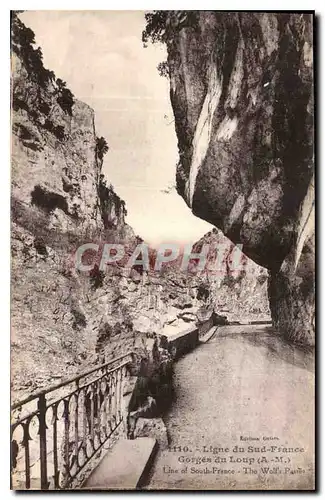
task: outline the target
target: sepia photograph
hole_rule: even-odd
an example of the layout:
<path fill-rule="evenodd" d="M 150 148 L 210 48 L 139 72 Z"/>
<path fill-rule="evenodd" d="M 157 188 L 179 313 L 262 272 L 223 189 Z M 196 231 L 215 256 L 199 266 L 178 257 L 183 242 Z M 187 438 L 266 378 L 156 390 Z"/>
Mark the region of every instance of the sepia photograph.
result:
<path fill-rule="evenodd" d="M 11 251 L 10 418 L 10 486 L 11 490 L 156 491 L 315 491 L 315 126 L 315 83 L 316 19 L 314 11 L 120 10 L 10 10 Z"/>

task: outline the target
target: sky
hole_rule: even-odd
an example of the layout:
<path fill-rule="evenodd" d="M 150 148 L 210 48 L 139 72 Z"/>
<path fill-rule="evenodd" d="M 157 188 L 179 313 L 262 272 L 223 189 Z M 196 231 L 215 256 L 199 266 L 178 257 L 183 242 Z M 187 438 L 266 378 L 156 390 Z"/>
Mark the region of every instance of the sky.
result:
<path fill-rule="evenodd" d="M 162 242 L 195 242 L 213 227 L 209 224 L 194 216 L 174 188 L 167 195 L 163 191 L 174 185 L 177 159 L 177 142 L 169 96 L 169 81 L 160 76 L 156 68 L 158 63 L 166 59 L 166 51 L 162 45 L 150 45 L 145 49 L 140 38 L 145 23 L 143 11 L 25 11 L 21 16 L 22 21 L 34 31 L 36 43 L 42 47 L 44 66 L 54 71 L 57 77 L 63 79 L 76 97 L 90 105 L 95 112 L 96 135 L 105 137 L 110 149 L 104 160 L 103 170 L 108 182 L 112 183 L 118 195 L 125 200 L 128 212 L 127 221 L 138 235 L 155 247 Z"/>

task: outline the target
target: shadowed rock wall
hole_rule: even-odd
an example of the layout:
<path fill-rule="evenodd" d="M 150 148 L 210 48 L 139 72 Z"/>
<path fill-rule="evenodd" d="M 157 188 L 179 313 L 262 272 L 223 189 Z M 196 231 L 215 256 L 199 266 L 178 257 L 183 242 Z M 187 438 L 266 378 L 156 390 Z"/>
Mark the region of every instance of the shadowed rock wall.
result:
<path fill-rule="evenodd" d="M 297 14 L 190 12 L 171 11 L 167 16 L 166 29 L 170 83 L 170 97 L 174 113 L 179 152 L 179 162 L 177 170 L 177 189 L 195 214 L 218 227 L 234 242 L 243 244 L 243 251 L 257 263 L 269 269 L 269 297 L 274 323 L 284 335 L 296 342 L 312 345 L 314 341 L 314 223 L 313 148 L 313 21 L 310 14 Z"/>

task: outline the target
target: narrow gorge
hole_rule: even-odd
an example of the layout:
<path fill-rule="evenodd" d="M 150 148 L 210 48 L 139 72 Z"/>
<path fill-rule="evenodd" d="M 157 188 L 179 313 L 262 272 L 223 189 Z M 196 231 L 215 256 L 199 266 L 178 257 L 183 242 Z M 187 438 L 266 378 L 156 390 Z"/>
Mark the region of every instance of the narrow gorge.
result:
<path fill-rule="evenodd" d="M 315 285 L 313 31 L 313 15 L 306 13 L 198 11 L 47 11 L 11 11 L 11 488 L 16 489 L 192 489 L 233 490 L 313 488 L 315 467 L 314 409 Z M 270 477 L 260 468 L 261 452 L 254 449 L 249 457 L 239 456 L 250 448 L 242 439 L 268 441 L 297 450 L 287 463 L 285 457 Z M 53 66 L 60 57 L 63 76 L 46 67 L 50 52 L 46 27 L 63 37 L 60 50 L 52 52 Z M 275 450 L 264 445 L 263 462 L 273 464 Z M 74 49 L 77 61 L 68 57 Z"/>
<path fill-rule="evenodd" d="M 96 267 L 88 273 L 79 272 L 74 266 L 74 255 L 79 245 L 90 242 L 123 244 L 129 255 L 141 240 L 126 222 L 127 207 L 101 172 L 103 154 L 109 154 L 106 140 L 96 136 L 94 111 L 86 104 L 75 98 L 63 82 L 43 66 L 41 58 L 31 42 L 35 35 L 15 16 L 13 22 L 12 55 L 12 340 L 12 383 L 15 397 L 22 396 L 79 372 L 84 368 L 136 348 L 143 349 L 148 339 L 166 331 L 181 330 L 196 322 L 198 309 L 208 307 L 231 321 L 241 319 L 254 320 L 269 314 L 266 296 L 266 271 L 244 257 L 243 268 L 236 274 L 231 271 L 226 261 L 220 263 L 221 267 L 216 277 L 195 272 L 188 274 L 180 270 L 180 260 L 164 265 L 163 274 L 152 270 L 143 272 L 136 265 L 130 272 L 122 266 L 108 266 L 105 274 Z M 228 255 L 233 245 L 216 228 L 193 246 L 198 250 L 205 243 L 211 245 L 211 253 L 220 245 L 227 249 Z M 198 294 L 200 287 L 208 292 Z"/>

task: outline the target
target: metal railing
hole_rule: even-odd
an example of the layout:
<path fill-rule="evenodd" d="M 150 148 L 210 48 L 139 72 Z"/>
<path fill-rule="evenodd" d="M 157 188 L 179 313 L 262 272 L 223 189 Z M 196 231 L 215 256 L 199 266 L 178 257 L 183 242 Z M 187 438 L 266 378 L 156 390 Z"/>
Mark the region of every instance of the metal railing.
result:
<path fill-rule="evenodd" d="M 71 488 L 76 478 L 94 456 L 117 430 L 126 417 L 123 405 L 124 384 L 129 373 L 128 366 L 133 359 L 133 354 L 129 353 L 75 377 L 32 395 L 12 406 L 11 443 L 11 488 L 16 489 L 64 489 Z"/>

